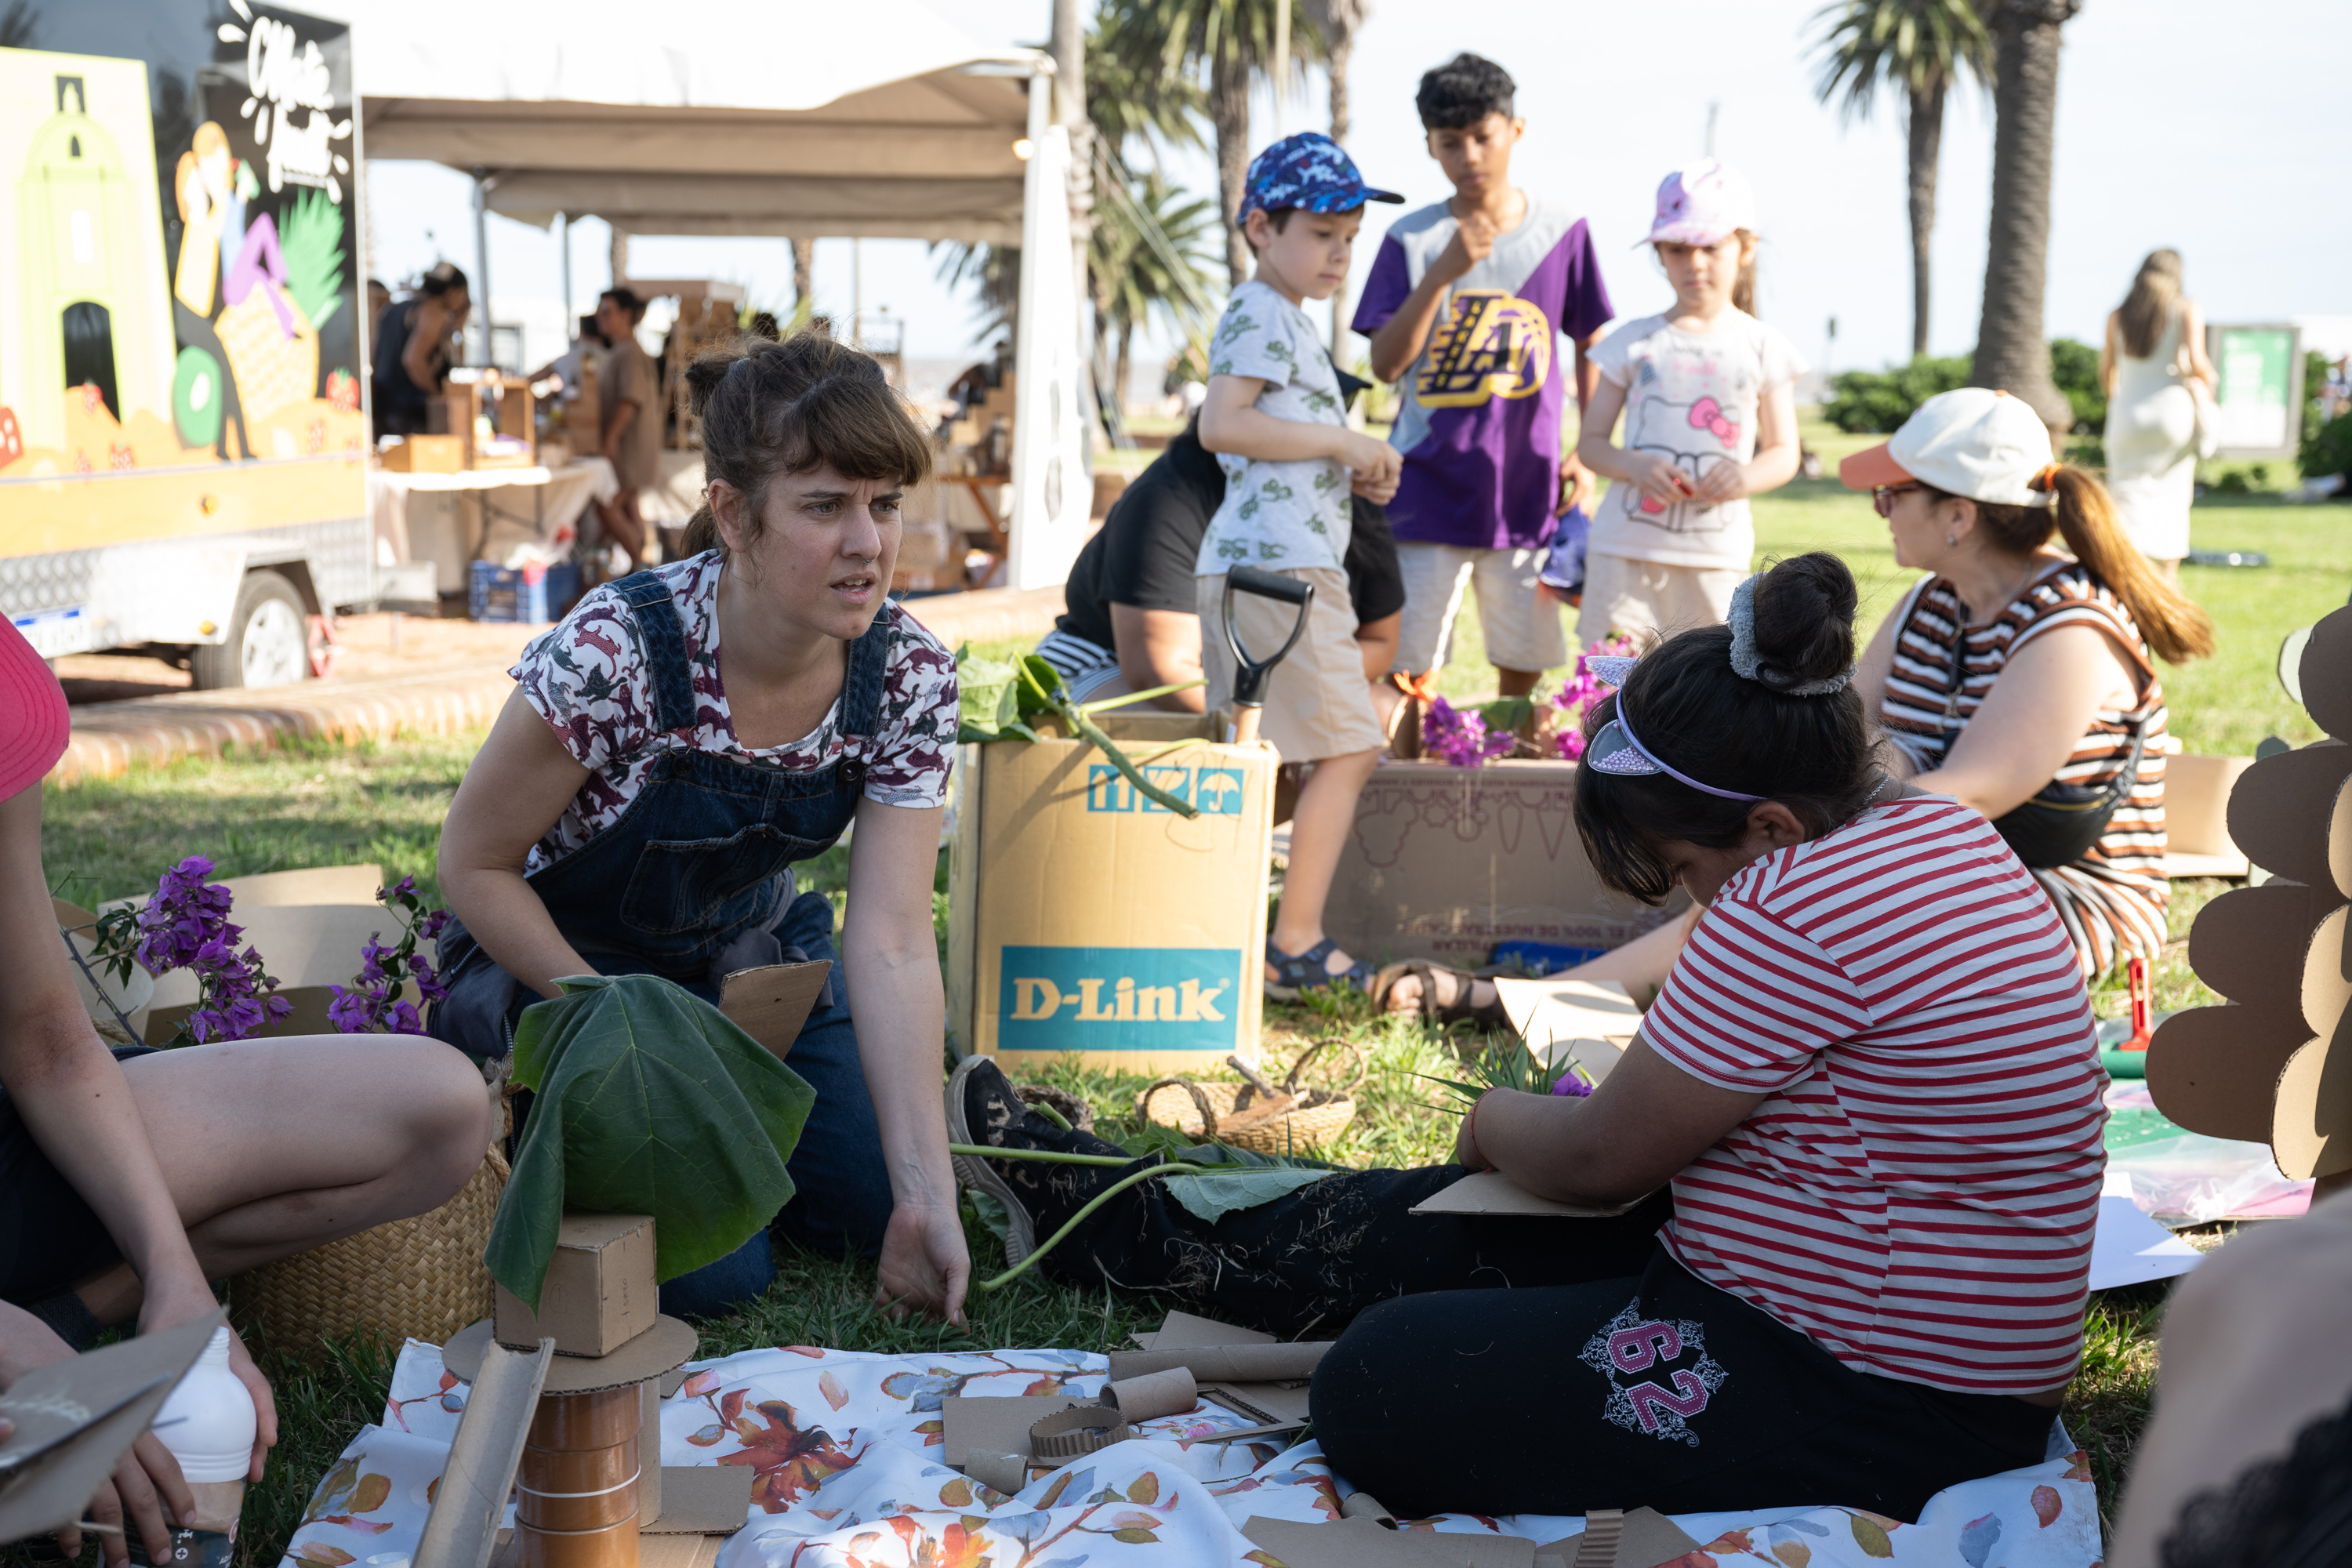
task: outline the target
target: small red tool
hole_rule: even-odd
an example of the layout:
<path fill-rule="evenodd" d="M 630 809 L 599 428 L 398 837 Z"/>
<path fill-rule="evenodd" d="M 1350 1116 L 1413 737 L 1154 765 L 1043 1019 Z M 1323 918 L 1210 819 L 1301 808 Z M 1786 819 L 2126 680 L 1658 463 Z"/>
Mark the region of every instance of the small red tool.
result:
<path fill-rule="evenodd" d="M 2128 960 L 2127 970 L 2132 1034 L 2116 1048 L 2127 1051 L 2146 1051 L 2152 1037 L 2153 1023 L 2152 987 L 2148 963 L 2144 957 L 2135 956 Z"/>

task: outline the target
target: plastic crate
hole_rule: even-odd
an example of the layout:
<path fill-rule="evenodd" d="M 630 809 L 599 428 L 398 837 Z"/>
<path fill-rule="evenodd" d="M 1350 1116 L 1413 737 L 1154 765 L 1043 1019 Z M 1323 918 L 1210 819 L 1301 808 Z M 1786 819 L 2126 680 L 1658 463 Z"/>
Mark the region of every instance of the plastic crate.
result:
<path fill-rule="evenodd" d="M 582 596 L 580 567 L 570 563 L 509 569 L 484 561 L 471 563 L 468 589 L 468 618 L 479 622 L 548 624 L 561 619 Z"/>

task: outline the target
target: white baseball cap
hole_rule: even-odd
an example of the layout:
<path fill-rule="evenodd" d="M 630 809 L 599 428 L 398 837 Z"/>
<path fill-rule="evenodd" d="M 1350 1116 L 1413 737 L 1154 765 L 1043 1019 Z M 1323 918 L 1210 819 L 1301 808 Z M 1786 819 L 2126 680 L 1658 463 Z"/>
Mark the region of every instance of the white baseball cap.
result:
<path fill-rule="evenodd" d="M 2049 506 L 2048 476 L 2055 468 L 2049 430 L 2031 406 L 2003 391 L 1968 386 L 1943 393 L 1925 401 L 1889 440 L 1842 459 L 1840 481 L 1849 489 L 1868 489 L 1916 480 L 1953 495 L 1990 503 L 2042 508 Z"/>
<path fill-rule="evenodd" d="M 1713 247 L 1740 229 L 1756 230 L 1754 195 L 1744 174 L 1711 156 L 1668 175 L 1658 187 L 1653 227 L 1642 244 L 1668 242 Z"/>

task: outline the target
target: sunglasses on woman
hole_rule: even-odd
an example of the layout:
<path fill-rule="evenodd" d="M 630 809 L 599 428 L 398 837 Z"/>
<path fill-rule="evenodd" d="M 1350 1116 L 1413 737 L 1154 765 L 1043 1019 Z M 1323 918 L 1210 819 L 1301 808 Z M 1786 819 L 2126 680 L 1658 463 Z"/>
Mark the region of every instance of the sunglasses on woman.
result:
<path fill-rule="evenodd" d="M 1877 515 L 1883 519 L 1890 519 L 1895 499 L 1906 492 L 1928 489 L 1924 483 L 1914 481 L 1899 485 L 1874 487 L 1872 491 L 1874 508 Z"/>

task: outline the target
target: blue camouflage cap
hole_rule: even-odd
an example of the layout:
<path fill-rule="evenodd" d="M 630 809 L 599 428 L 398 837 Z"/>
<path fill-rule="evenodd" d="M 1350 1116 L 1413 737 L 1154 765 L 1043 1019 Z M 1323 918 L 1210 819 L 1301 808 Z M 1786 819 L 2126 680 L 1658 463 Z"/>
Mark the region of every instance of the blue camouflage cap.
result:
<path fill-rule="evenodd" d="M 1244 219 L 1251 211 L 1295 208 L 1318 213 L 1348 212 L 1371 201 L 1397 204 L 1405 200 L 1401 195 L 1367 186 L 1350 157 L 1326 134 L 1304 131 L 1276 142 L 1259 153 L 1248 168 L 1240 216 Z"/>

